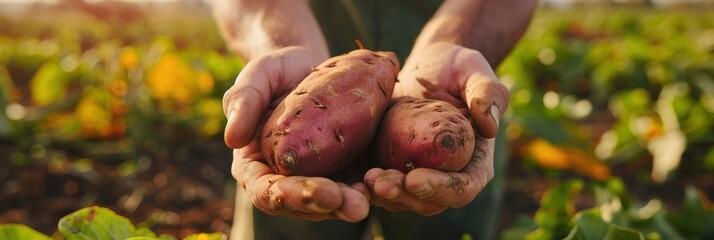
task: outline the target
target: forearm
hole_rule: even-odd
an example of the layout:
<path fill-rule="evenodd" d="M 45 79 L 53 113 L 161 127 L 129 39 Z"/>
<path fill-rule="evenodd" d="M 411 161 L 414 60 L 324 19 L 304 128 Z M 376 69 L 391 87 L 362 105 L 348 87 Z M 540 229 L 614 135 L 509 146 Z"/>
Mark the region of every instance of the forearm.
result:
<path fill-rule="evenodd" d="M 496 67 L 504 59 L 526 30 L 537 2 L 533 0 L 475 0 L 471 1 L 459 0 L 444 1 L 440 8 L 426 25 L 418 37 L 411 53 L 417 52 L 431 43 L 438 42 L 449 42 L 477 50 L 482 53 L 492 66 Z"/>
<path fill-rule="evenodd" d="M 295 46 L 306 47 L 325 59 L 329 57 L 328 49 L 322 33 L 316 20 L 305 1 L 300 0 L 213 0 L 214 15 L 220 30 L 230 49 L 244 59 L 249 60 L 282 47 Z"/>

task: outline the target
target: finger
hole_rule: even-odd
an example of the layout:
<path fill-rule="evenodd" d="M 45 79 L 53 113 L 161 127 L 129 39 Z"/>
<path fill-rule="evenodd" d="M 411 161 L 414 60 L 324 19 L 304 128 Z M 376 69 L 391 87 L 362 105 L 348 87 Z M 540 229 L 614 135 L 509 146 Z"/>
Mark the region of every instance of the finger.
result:
<path fill-rule="evenodd" d="M 376 195 L 388 200 L 397 200 L 404 196 L 403 187 L 403 182 L 405 175 L 397 170 L 392 169 L 388 169 L 381 172 L 379 176 L 375 179 L 373 190 Z"/>
<path fill-rule="evenodd" d="M 482 55 L 476 51 L 470 50 L 458 62 L 459 68 L 464 71 L 462 74 L 467 77 L 462 88 L 463 90 L 462 97 L 464 101 L 468 105 L 471 115 L 474 120 L 477 132 L 483 137 L 488 138 L 493 138 L 497 134 L 501 117 L 506 110 L 508 106 L 510 95 L 507 87 L 498 80 L 490 66 Z"/>
<path fill-rule="evenodd" d="M 251 192 L 255 195 L 259 196 L 257 205 L 274 211 L 283 212 L 325 213 L 330 213 L 336 211 L 341 205 L 343 200 L 340 187 L 334 182 L 326 178 L 293 176 L 287 177 L 279 175 L 267 175 L 257 179 Z"/>
<path fill-rule="evenodd" d="M 472 201 L 480 190 L 475 182 L 471 180 L 468 176 L 462 173 L 454 172 L 442 172 L 437 170 L 425 168 L 413 169 L 408 176 L 407 174 L 405 187 L 409 193 L 422 200 L 436 203 L 450 207 L 461 207 Z"/>
<path fill-rule="evenodd" d="M 397 205 L 401 205 L 412 211 L 416 212 L 423 215 L 433 215 L 441 212 L 447 208 L 444 206 L 428 202 L 417 198 L 405 191 L 404 186 L 404 180 L 405 176 L 401 171 L 390 169 L 382 172 L 375 182 L 373 190 L 375 196 L 383 199 L 386 201 L 392 202 L 392 206 Z"/>
<path fill-rule="evenodd" d="M 262 153 L 258 150 L 259 148 L 256 140 L 249 145 L 242 148 L 233 150 L 233 160 L 231 170 L 232 175 L 239 185 L 240 186 L 247 190 L 247 185 L 252 185 L 255 180 L 264 175 L 270 174 L 274 174 L 271 168 L 266 164 L 260 160 L 263 158 Z"/>
<path fill-rule="evenodd" d="M 341 207 L 335 213 L 336 216 L 343 220 L 350 222 L 357 222 L 366 218 L 369 212 L 369 203 L 367 199 L 361 192 L 349 187 L 345 186 L 341 186 L 342 196 L 343 201 Z"/>
<path fill-rule="evenodd" d="M 239 148 L 249 144 L 254 137 L 259 122 L 268 108 L 269 103 L 274 94 L 271 89 L 266 71 L 270 69 L 270 63 L 263 63 L 266 61 L 258 59 L 254 64 L 248 64 L 241 72 L 236 80 L 236 84 L 229 89 L 224 95 L 223 100 L 224 112 L 227 117 L 227 123 L 224 135 L 224 139 L 227 145 L 232 148 Z"/>
<path fill-rule="evenodd" d="M 227 145 L 233 148 L 238 148 L 246 145 L 253 139 L 259 122 L 268 108 L 277 102 L 311 72 L 310 66 L 315 66 L 324 60 L 322 57 L 311 53 L 309 49 L 300 47 L 287 47 L 250 61 L 242 70 L 236 80 L 235 85 L 228 90 L 224 96 L 223 101 L 224 113 L 228 119 L 224 137 Z"/>
<path fill-rule="evenodd" d="M 288 212 L 287 214 L 293 217 L 300 218 L 298 219 L 303 219 L 313 221 L 321 221 L 329 219 L 338 219 L 338 217 L 332 213 L 324 214 L 326 213 L 313 213 L 293 212 Z"/>
<path fill-rule="evenodd" d="M 472 201 L 484 188 L 488 182 L 492 179 L 494 174 L 493 165 L 493 150 L 494 140 L 481 138 L 472 158 L 464 169 L 460 172 L 444 172 L 436 170 L 424 168 L 413 169 L 406 177 L 405 182 L 405 190 L 417 198 L 450 207 L 462 207 Z"/>
<path fill-rule="evenodd" d="M 246 189 L 251 195 L 251 199 L 254 206 L 263 212 L 272 215 L 276 215 L 287 211 L 284 206 L 283 197 L 282 195 L 276 196 L 274 197 L 270 187 L 272 184 L 285 177 L 280 175 L 272 174 L 267 174 L 255 179 L 254 184 L 247 185 Z"/>
<path fill-rule="evenodd" d="M 356 182 L 354 183 L 349 185 L 349 187 L 355 190 L 364 196 L 367 201 L 370 201 L 371 197 L 371 194 L 369 189 L 364 182 Z"/>
<path fill-rule="evenodd" d="M 385 169 L 377 168 L 371 168 L 366 172 L 364 176 L 364 180 L 363 180 L 366 186 L 370 189 L 374 189 L 374 184 L 376 180 L 379 176 L 384 170 Z"/>
<path fill-rule="evenodd" d="M 409 210 L 408 207 L 403 205 L 403 204 L 384 199 L 385 198 L 372 193 L 370 202 L 374 205 L 385 209 L 389 211 L 395 212 Z M 377 179 L 384 170 L 380 168 L 373 168 L 365 173 L 364 182 L 368 189 L 374 189 L 374 185 Z"/>

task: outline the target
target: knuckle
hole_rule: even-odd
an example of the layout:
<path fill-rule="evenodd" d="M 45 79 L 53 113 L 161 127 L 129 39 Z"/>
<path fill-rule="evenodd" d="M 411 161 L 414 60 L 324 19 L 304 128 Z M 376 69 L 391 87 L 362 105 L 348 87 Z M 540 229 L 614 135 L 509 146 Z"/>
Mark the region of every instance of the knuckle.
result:
<path fill-rule="evenodd" d="M 419 191 L 413 192 L 414 196 L 422 200 L 430 201 L 438 197 L 437 190 L 433 188 L 432 189 L 423 191 Z"/>
<path fill-rule="evenodd" d="M 264 206 L 263 200 L 261 198 L 263 197 L 259 197 L 254 194 L 252 194 L 251 199 L 252 202 L 255 207 L 262 212 L 263 212 L 270 215 L 276 215 L 280 213 Z"/>

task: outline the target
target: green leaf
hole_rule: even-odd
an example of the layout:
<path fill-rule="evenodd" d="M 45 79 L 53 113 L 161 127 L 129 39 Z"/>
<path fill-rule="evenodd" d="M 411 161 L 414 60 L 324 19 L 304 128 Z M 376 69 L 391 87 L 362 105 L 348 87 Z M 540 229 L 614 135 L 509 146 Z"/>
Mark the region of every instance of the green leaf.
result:
<path fill-rule="evenodd" d="M 61 219 L 58 225 L 58 230 L 70 240 L 75 239 L 114 239 L 121 240 L 133 237 L 140 237 L 157 238 L 153 232 L 142 229 L 137 230 L 135 226 L 126 218 L 119 215 L 106 208 L 92 206 L 77 211 L 66 216 Z"/>
<path fill-rule="evenodd" d="M 710 171 L 714 171 L 714 147 L 711 147 L 707 152 L 705 155 L 704 160 L 704 167 Z"/>
<path fill-rule="evenodd" d="M 615 225 L 610 225 L 610 227 L 607 232 L 607 233 L 603 239 L 604 240 L 618 240 L 622 239 L 633 240 L 642 240 L 644 239 L 643 234 L 635 230 Z"/>
<path fill-rule="evenodd" d="M 689 185 L 685 190 L 685 195 L 680 212 L 669 216 L 670 221 L 678 228 L 687 239 L 714 239 L 714 213 L 714 209 L 710 208 L 704 206 L 703 202 L 709 202 L 705 199 L 705 195 L 699 192 L 699 190 Z"/>
<path fill-rule="evenodd" d="M 594 208 L 580 212 L 576 218 L 577 225 L 572 229 L 570 233 L 565 239 L 568 240 L 607 240 L 632 239 L 634 240 L 639 239 L 643 239 L 643 235 L 638 231 L 606 222 L 601 217 L 599 208 Z"/>
<path fill-rule="evenodd" d="M 67 91 L 68 83 L 67 73 L 62 70 L 58 63 L 54 62 L 48 62 L 42 65 L 30 82 L 30 89 L 33 102 L 41 106 L 48 105 L 64 97 Z"/>
<path fill-rule="evenodd" d="M 51 240 L 52 238 L 37 231 L 27 226 L 20 224 L 2 224 L 0 227 L 0 239 L 6 239 L 10 240 L 15 239 L 23 239 L 44 240 Z"/>
<path fill-rule="evenodd" d="M 222 82 L 231 80 L 235 79 L 235 78 L 242 68 L 244 64 L 242 60 L 233 56 L 224 56 L 219 53 L 215 51 L 207 51 L 203 56 L 203 63 L 215 78 L 217 81 Z"/>
<path fill-rule="evenodd" d="M 0 64 L 0 139 L 9 136 L 13 131 L 13 127 L 10 122 L 6 115 L 5 111 L 7 107 L 11 101 L 12 92 L 14 87 L 8 71 L 4 65 Z"/>
<path fill-rule="evenodd" d="M 632 226 L 640 231 L 651 239 L 651 235 L 657 236 L 657 239 L 679 240 L 683 240 L 687 239 L 673 226 L 671 222 L 666 219 L 665 215 L 666 213 L 659 200 L 653 200 L 645 206 L 637 211 L 633 211 L 633 219 Z M 640 215 L 651 215 L 651 216 L 644 218 Z M 656 209 L 651 209 L 654 204 Z M 648 212 L 657 211 L 654 213 L 648 213 Z"/>
<path fill-rule="evenodd" d="M 515 223 L 503 231 L 500 236 L 500 240 L 519 240 L 524 239 L 527 234 L 532 232 L 536 230 L 538 226 L 530 216 L 521 215 L 516 218 Z"/>
<path fill-rule="evenodd" d="M 522 106 L 514 106 L 514 113 L 513 120 L 519 123 L 537 136 L 541 137 L 556 145 L 568 144 L 573 142 L 574 138 L 568 129 L 564 125 L 564 120 L 562 116 L 560 118 L 548 116 L 543 113 L 547 111 L 543 105 L 530 103 Z"/>
<path fill-rule="evenodd" d="M 570 233 L 566 239 L 572 240 L 573 239 L 604 239 L 604 237 L 607 233 L 609 228 L 609 224 L 603 221 L 600 212 L 600 208 L 594 208 L 578 213 L 576 220 L 577 225 L 572 229 Z"/>
<path fill-rule="evenodd" d="M 568 235 L 569 230 L 572 228 L 571 218 L 575 215 L 575 209 L 573 201 L 574 197 L 581 192 L 584 187 L 584 182 L 578 179 L 563 182 L 549 189 L 542 197 L 540 207 L 535 214 L 535 222 L 540 228 L 526 236 L 526 239 L 545 239 L 562 238 Z"/>

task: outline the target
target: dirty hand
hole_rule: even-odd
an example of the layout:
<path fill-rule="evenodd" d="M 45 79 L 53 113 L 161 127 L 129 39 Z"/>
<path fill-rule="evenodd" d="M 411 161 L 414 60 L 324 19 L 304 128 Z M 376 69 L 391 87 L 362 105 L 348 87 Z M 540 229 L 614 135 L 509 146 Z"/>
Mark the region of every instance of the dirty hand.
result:
<path fill-rule="evenodd" d="M 493 163 L 494 143 L 493 139 L 497 134 L 502 113 L 506 110 L 509 99 L 508 89 L 498 80 L 489 64 L 479 52 L 454 44 L 441 42 L 431 44 L 411 54 L 398 76 L 400 81 L 395 88 L 394 97 L 407 96 L 422 98 L 438 99 L 452 104 L 473 121 L 476 132 L 476 145 L 472 158 L 465 168 L 459 172 L 446 172 L 425 168 L 419 168 L 412 170 L 407 174 L 392 169 L 388 170 L 377 168 L 370 169 L 364 176 L 364 181 L 372 194 L 372 203 L 391 211 L 412 211 L 425 215 L 437 214 L 451 207 L 455 208 L 462 207 L 469 203 L 479 194 L 494 175 Z"/>
<path fill-rule="evenodd" d="M 237 78 L 235 84 L 224 94 L 223 107 L 228 120 L 225 132 L 225 142 L 229 147 L 234 148 L 232 174 L 239 184 L 250 196 L 255 207 L 270 215 L 287 214 L 294 217 L 316 221 L 327 219 L 339 219 L 354 222 L 364 219 L 368 215 L 370 194 L 364 183 L 358 182 L 350 185 L 319 177 L 285 176 L 276 174 L 266 163 L 259 146 L 260 142 L 256 134 L 260 134 L 260 126 L 265 118 L 292 89 L 310 73 L 311 68 L 320 64 L 327 57 L 318 55 L 303 47 L 286 47 L 254 59 L 247 63 Z"/>

